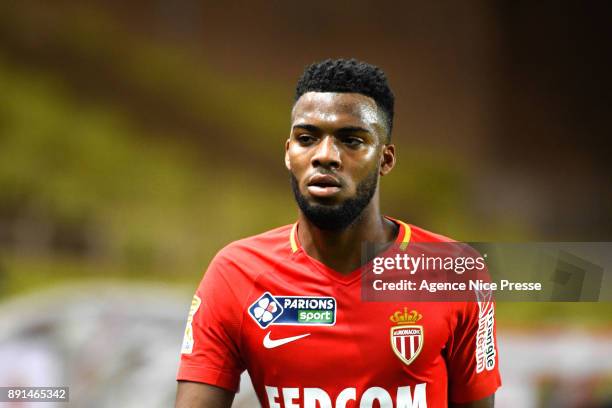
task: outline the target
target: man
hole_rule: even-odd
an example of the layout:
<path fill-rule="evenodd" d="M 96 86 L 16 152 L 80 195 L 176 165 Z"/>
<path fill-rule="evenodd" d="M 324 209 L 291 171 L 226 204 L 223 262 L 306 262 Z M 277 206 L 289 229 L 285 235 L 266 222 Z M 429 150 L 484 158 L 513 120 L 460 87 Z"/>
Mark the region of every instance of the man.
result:
<path fill-rule="evenodd" d="M 476 356 L 480 304 L 465 302 L 363 302 L 361 296 L 362 242 L 378 243 L 381 252 L 397 244 L 400 249 L 418 242 L 445 242 L 449 239 L 381 215 L 379 205 L 379 178 L 392 171 L 396 158 L 391 139 L 394 99 L 383 72 L 377 67 L 353 60 L 327 60 L 307 67 L 297 86 L 296 98 L 291 117 L 291 133 L 285 145 L 285 161 L 300 214 L 296 223 L 232 243 L 219 252 L 212 261 L 194 297 L 187 324 L 178 377 L 177 407 L 230 407 L 243 369 L 248 371 L 263 407 L 493 407 L 493 394 L 500 384 L 492 325 L 489 335 L 489 363 L 485 369 Z M 409 336 L 393 337 L 395 324 L 407 324 Z"/>

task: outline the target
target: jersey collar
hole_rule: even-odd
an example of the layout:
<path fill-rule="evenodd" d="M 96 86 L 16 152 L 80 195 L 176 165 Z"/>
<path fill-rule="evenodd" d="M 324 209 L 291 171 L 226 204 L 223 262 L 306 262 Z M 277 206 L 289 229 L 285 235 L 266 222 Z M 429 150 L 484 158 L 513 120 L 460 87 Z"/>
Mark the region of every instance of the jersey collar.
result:
<path fill-rule="evenodd" d="M 395 241 L 396 245 L 398 245 L 401 250 L 405 250 L 410 242 L 411 234 L 411 229 L 409 224 L 407 224 L 400 220 L 387 216 L 384 217 L 396 223 L 399 227 L 399 231 Z M 290 234 L 289 240 L 292 253 L 296 253 L 301 247 L 298 239 L 297 232 L 298 222 L 295 222 L 292 227 Z"/>

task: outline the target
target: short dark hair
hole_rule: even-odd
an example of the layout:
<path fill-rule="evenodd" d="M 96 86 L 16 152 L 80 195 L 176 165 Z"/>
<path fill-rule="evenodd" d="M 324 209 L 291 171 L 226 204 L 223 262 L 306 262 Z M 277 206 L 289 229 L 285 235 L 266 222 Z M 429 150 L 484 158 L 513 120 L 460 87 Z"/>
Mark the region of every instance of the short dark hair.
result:
<path fill-rule="evenodd" d="M 379 67 L 353 59 L 326 59 L 326 60 L 308 65 L 298 81 L 296 88 L 295 101 L 308 92 L 326 92 L 357 93 L 365 95 L 373 99 L 383 114 L 387 131 L 387 141 L 390 141 L 393 124 L 394 110 L 394 96 L 388 84 L 386 75 Z"/>

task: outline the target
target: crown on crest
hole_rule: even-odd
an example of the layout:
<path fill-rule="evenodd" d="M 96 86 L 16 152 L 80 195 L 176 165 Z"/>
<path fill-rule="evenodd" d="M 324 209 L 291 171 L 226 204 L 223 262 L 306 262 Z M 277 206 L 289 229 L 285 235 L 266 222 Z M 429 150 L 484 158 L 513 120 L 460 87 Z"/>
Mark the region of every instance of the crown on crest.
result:
<path fill-rule="evenodd" d="M 390 320 L 394 323 L 399 324 L 413 324 L 419 321 L 423 316 L 415 310 L 408 312 L 408 308 L 404 307 L 403 311 L 397 311 L 390 316 Z"/>

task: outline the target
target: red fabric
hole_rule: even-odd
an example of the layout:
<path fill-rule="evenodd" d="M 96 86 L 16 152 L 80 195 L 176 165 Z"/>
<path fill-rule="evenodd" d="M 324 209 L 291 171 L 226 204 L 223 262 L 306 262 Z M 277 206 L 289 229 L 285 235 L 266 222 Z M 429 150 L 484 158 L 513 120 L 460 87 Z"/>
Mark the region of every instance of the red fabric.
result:
<path fill-rule="evenodd" d="M 493 393 L 501 384 L 496 355 L 494 367 L 486 367 L 477 373 L 476 343 L 479 325 L 486 324 L 478 317 L 482 308 L 495 308 L 493 303 L 485 305 L 473 302 L 362 302 L 361 297 L 361 269 L 344 276 L 307 255 L 296 240 L 298 250 L 293 252 L 290 240 L 292 224 L 262 234 L 232 243 L 219 252 L 210 265 L 196 293 L 202 301 L 191 322 L 194 338 L 193 351 L 181 355 L 178 379 L 207 383 L 236 391 L 241 371 L 248 370 L 261 403 L 265 407 L 303 407 L 307 398 L 329 398 L 332 407 L 358 407 L 361 400 L 372 401 L 374 408 L 389 402 L 395 407 L 407 391 L 417 407 L 418 392 L 424 391 L 428 408 L 448 407 L 448 401 L 463 402 L 481 399 Z M 297 296 L 332 297 L 336 302 L 335 325 L 272 324 L 262 329 L 248 310 L 267 292 L 274 296 Z M 395 326 L 389 317 L 405 308 L 422 316 L 416 325 L 422 326 L 422 338 L 415 338 L 414 346 L 423 343 L 420 352 L 408 365 L 392 347 L 391 329 Z M 446 242 L 451 240 L 410 225 L 410 242 Z M 266 335 L 275 340 L 307 334 L 307 336 L 273 348 L 264 348 L 263 343 Z M 407 232 L 400 223 L 399 242 Z M 498 352 L 493 336 L 494 352 Z M 395 342 L 397 350 L 402 342 Z"/>

